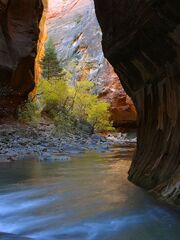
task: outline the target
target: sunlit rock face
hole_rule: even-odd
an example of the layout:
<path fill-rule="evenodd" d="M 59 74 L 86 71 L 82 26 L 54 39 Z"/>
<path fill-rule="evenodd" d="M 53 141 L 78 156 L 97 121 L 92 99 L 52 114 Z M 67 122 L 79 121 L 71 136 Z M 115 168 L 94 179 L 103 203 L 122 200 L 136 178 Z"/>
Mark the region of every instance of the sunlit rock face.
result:
<path fill-rule="evenodd" d="M 36 87 L 40 81 L 42 72 L 42 67 L 41 62 L 44 56 L 45 48 L 45 43 L 47 39 L 47 34 L 46 23 L 48 11 L 48 0 L 42 0 L 43 6 L 43 11 L 40 22 L 39 23 L 39 35 L 37 45 L 37 53 L 35 61 L 35 67 L 34 65 L 35 71 L 35 78 L 34 76 L 35 85 L 36 85 L 34 89 L 31 93 L 33 95 L 37 94 L 36 93 L 37 88 Z"/>
<path fill-rule="evenodd" d="M 114 72 L 111 66 L 104 57 L 101 44 L 102 36 L 101 30 L 98 23 L 95 15 L 94 4 L 93 0 L 68 0 L 64 1 L 54 0 L 49 0 L 49 11 L 47 25 L 49 35 L 54 41 L 59 58 L 62 64 L 68 68 L 73 72 L 73 78 L 74 80 L 87 78 L 91 80 L 95 83 L 97 92 L 102 98 L 111 103 L 111 117 L 116 126 L 127 124 L 136 124 L 136 112 L 132 102 L 123 89 L 117 76 Z"/>
<path fill-rule="evenodd" d="M 179 205 L 180 197 L 180 93 L 180 13 L 180 4 L 179 0 L 167 1 L 151 1 L 139 0 L 129 1 L 124 0 L 120 1 L 99 0 L 95 0 L 96 10 L 97 16 L 103 32 L 103 49 L 106 57 L 114 67 L 116 72 L 121 78 L 124 87 L 133 100 L 137 109 L 138 115 L 138 140 L 137 151 L 129 173 L 129 179 L 135 183 L 155 193 L 160 197 L 170 202 L 174 202 Z"/>
<path fill-rule="evenodd" d="M 12 0 L 14 1 L 6 0 L 0 0 L 0 117 L 8 116 L 14 113 L 19 103 L 23 100 L 27 98 L 28 94 L 34 87 L 34 65 L 35 59 L 37 52 L 37 45 L 39 34 L 39 24 L 43 9 L 43 5 L 41 0 Z"/>

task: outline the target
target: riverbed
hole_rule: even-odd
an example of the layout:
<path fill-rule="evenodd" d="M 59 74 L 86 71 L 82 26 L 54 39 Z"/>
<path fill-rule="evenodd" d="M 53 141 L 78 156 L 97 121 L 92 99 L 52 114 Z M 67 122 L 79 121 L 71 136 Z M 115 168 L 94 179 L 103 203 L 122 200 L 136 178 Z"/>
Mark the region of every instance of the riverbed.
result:
<path fill-rule="evenodd" d="M 20 235 L 31 239 L 44 240 L 134 240 L 179 240 L 180 234 L 180 219 L 177 213 L 153 200 L 151 196 L 140 188 L 134 185 L 127 180 L 127 173 L 130 166 L 135 145 L 130 143 L 113 145 L 106 152 L 90 150 L 75 155 L 68 158 L 52 158 L 47 160 L 31 159 L 20 161 L 0 163 L 0 233 L 0 239 L 20 239 Z"/>

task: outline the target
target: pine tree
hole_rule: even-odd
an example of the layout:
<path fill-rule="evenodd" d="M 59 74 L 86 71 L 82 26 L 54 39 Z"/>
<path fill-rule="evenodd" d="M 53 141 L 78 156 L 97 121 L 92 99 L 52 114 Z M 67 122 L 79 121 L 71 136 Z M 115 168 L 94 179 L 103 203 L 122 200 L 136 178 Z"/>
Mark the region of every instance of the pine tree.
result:
<path fill-rule="evenodd" d="M 42 74 L 43 78 L 49 80 L 54 77 L 58 77 L 62 71 L 62 68 L 60 67 L 60 63 L 58 59 L 54 44 L 52 39 L 50 37 L 47 43 L 46 42 L 45 51 L 45 55 L 41 63 L 42 65 Z"/>

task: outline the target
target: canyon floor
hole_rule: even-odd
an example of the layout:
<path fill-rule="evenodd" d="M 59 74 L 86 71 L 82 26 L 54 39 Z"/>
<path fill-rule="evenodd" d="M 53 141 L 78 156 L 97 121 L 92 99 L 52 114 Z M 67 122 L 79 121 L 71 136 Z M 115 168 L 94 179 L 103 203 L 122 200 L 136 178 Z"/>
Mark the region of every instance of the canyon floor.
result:
<path fill-rule="evenodd" d="M 102 135 L 92 134 L 92 135 L 82 132 L 76 132 L 75 134 L 71 132 L 59 133 L 56 127 L 51 123 L 43 122 L 34 125 L 30 124 L 23 124 L 19 122 L 12 122 L 10 123 L 4 123 L 0 125 L 0 162 L 12 161 L 21 160 L 26 160 L 35 158 L 41 160 L 47 161 L 54 160 L 59 160 L 63 161 L 68 160 L 70 156 L 75 155 L 88 150 L 94 150 L 98 152 L 103 152 L 108 150 L 110 146 L 114 144 L 125 143 L 131 142 L 129 143 L 136 144 L 136 137 L 135 133 L 110 133 Z"/>

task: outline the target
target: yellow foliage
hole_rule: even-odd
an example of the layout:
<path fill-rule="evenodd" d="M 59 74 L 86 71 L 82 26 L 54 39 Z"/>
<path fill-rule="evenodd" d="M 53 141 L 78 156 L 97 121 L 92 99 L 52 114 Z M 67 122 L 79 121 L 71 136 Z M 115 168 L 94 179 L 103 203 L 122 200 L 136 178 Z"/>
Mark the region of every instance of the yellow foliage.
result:
<path fill-rule="evenodd" d="M 52 81 L 42 80 L 39 87 L 39 90 L 41 94 L 41 100 L 43 104 L 47 104 L 51 102 L 53 103 L 53 102 L 59 106 L 63 106 L 66 100 L 68 93 L 68 87 L 66 81 L 62 80 L 53 79 Z"/>
<path fill-rule="evenodd" d="M 86 129 L 89 127 L 94 131 L 108 131 L 113 130 L 112 126 L 112 122 L 109 121 L 110 116 L 109 109 L 110 105 L 107 103 L 99 100 L 97 95 L 94 95 L 93 92 L 94 85 L 91 81 L 85 80 L 77 82 L 75 87 L 69 86 L 68 81 L 69 77 L 66 74 L 58 78 L 53 78 L 48 81 L 46 80 L 42 80 L 38 88 L 38 97 L 41 107 L 42 111 L 47 113 L 51 118 L 52 116 L 57 126 L 58 124 L 67 131 L 67 129 L 71 129 L 84 124 Z M 37 110 L 34 108 L 30 108 L 32 116 L 32 110 Z M 28 111 L 28 108 L 25 109 Z"/>
<path fill-rule="evenodd" d="M 93 127 L 96 131 L 112 131 L 113 129 L 112 124 L 113 123 L 109 121 L 110 117 L 110 114 L 108 110 L 110 106 L 110 104 L 105 102 L 99 101 L 98 99 L 94 99 L 94 103 L 93 101 L 88 109 L 87 107 L 87 120 Z"/>

